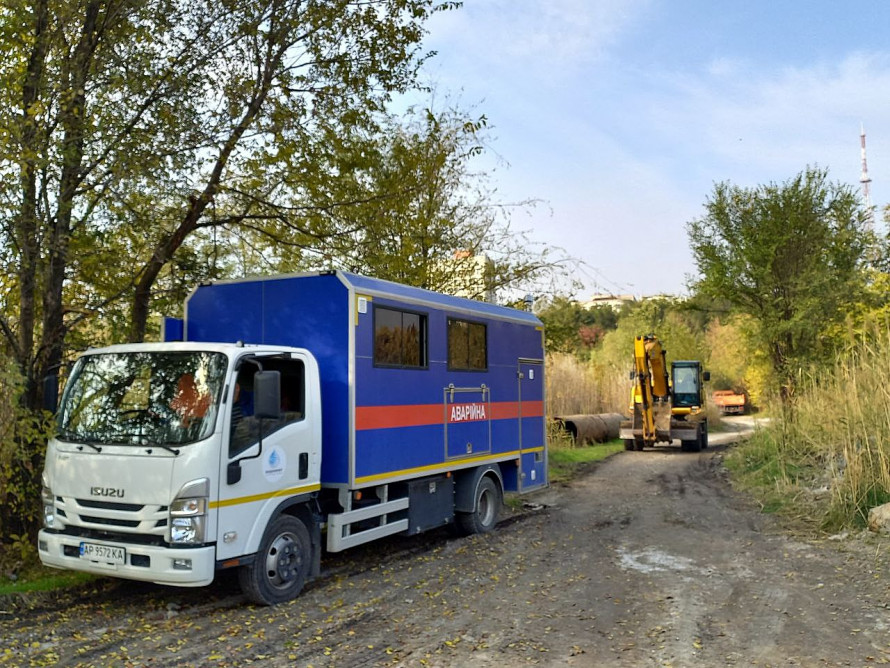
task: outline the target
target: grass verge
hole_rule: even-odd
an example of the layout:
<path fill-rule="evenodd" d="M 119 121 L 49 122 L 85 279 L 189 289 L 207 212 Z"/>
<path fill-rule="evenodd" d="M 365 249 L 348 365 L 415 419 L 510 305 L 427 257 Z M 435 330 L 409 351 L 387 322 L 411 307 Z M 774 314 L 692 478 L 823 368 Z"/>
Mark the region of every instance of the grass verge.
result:
<path fill-rule="evenodd" d="M 585 465 L 602 460 L 625 449 L 619 438 L 605 443 L 574 447 L 568 449 L 551 447 L 549 461 L 550 466 L 549 471 L 551 484 L 568 481 L 585 469 Z"/>
<path fill-rule="evenodd" d="M 28 592 L 51 591 L 76 586 L 94 580 L 96 576 L 86 573 L 78 572 L 58 571 L 41 567 L 34 567 L 14 581 L 5 580 L 0 583 L 0 596 L 4 596 Z"/>
<path fill-rule="evenodd" d="M 565 482 L 571 479 L 587 468 L 589 464 L 602 460 L 624 449 L 623 443 L 617 438 L 602 444 L 576 445 L 570 436 L 552 421 L 548 426 L 549 460 L 549 480 L 551 484 Z"/>

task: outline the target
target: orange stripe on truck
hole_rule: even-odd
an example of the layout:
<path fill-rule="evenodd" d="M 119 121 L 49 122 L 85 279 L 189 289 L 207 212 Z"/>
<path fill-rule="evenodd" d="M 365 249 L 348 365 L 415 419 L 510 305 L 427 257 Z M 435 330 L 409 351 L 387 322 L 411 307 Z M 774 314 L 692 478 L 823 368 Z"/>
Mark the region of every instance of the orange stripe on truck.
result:
<path fill-rule="evenodd" d="M 356 407 L 356 430 L 367 430 L 444 424 L 447 420 L 446 406 L 442 404 L 422 404 L 420 405 L 371 406 Z M 490 419 L 498 420 L 505 419 L 514 419 L 520 416 L 520 402 L 495 402 L 490 404 Z M 522 402 L 522 417 L 543 417 L 543 401 L 538 401 Z"/>

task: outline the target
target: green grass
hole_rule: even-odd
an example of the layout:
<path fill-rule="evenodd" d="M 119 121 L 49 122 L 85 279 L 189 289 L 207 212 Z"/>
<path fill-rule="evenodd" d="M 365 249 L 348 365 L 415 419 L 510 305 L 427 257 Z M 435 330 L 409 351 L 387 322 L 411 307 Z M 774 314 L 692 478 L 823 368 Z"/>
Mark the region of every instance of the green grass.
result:
<path fill-rule="evenodd" d="M 57 590 L 75 586 L 94 580 L 96 576 L 86 573 L 78 572 L 58 571 L 41 567 L 36 567 L 14 582 L 6 580 L 0 583 L 0 596 L 28 592 Z"/>
<path fill-rule="evenodd" d="M 551 483 L 564 482 L 573 478 L 588 464 L 602 460 L 625 449 L 622 443 L 618 438 L 606 443 L 571 447 L 551 447 L 549 451 L 549 474 Z"/>

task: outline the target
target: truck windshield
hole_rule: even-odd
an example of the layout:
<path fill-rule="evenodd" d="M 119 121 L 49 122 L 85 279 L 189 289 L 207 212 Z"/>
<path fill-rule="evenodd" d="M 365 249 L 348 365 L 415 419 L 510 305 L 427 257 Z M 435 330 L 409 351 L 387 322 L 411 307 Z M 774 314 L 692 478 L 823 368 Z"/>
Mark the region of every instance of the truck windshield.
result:
<path fill-rule="evenodd" d="M 169 446 L 190 443 L 207 437 L 213 432 L 224 380 L 227 360 L 224 354 L 207 352 L 133 352 L 90 355 L 82 357 L 76 364 L 66 388 L 58 417 L 58 436 L 61 440 L 94 444 L 121 444 Z"/>

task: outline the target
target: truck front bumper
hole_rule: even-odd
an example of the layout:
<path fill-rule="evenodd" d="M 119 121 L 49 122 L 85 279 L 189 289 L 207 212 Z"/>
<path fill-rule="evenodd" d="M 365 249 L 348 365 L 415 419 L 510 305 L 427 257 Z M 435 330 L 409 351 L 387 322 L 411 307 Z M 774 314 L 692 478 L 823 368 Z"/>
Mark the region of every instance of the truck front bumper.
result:
<path fill-rule="evenodd" d="M 158 546 L 133 544 L 114 541 L 89 539 L 85 541 L 79 537 L 41 529 L 38 535 L 38 551 L 41 562 L 50 567 L 87 572 L 92 574 L 116 577 L 174 586 L 205 586 L 213 581 L 215 569 L 215 549 L 213 545 L 193 548 L 169 548 Z M 121 564 L 81 557 L 81 546 L 82 542 L 124 551 Z"/>

